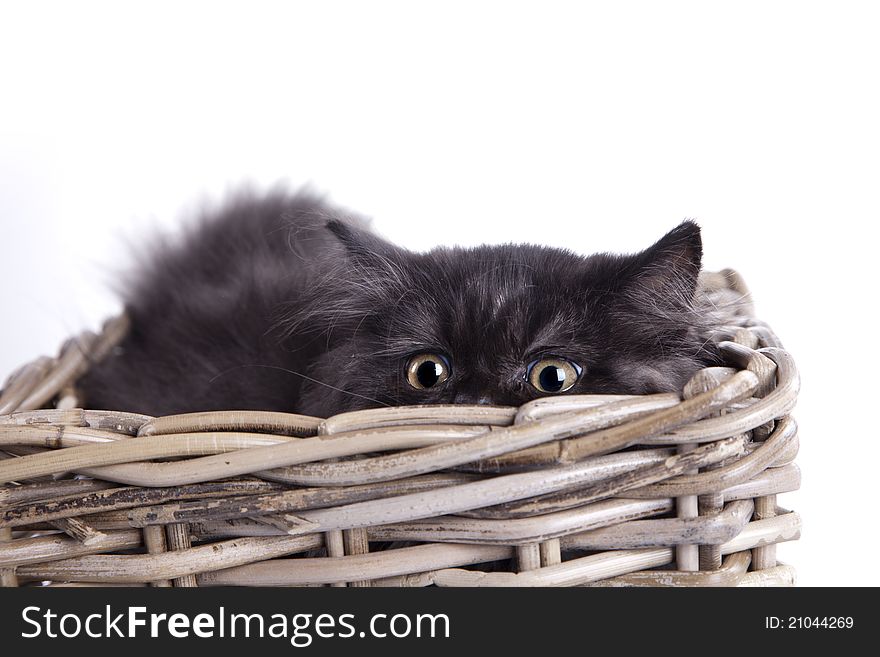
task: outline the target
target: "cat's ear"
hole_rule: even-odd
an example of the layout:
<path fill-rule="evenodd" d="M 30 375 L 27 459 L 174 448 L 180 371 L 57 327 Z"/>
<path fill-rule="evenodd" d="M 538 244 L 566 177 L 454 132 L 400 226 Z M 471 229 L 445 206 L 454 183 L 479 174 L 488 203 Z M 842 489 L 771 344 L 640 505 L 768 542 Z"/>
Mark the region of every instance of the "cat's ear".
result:
<path fill-rule="evenodd" d="M 341 220 L 333 219 L 328 222 L 326 226 L 329 231 L 334 234 L 344 249 L 347 258 L 356 268 L 364 272 L 369 273 L 378 278 L 390 278 L 396 280 L 400 280 L 400 266 L 402 262 L 405 250 L 395 246 L 371 232 Z"/>
<path fill-rule="evenodd" d="M 695 293 L 702 260 L 702 243 L 699 225 L 692 221 L 686 220 L 669 232 L 651 247 L 633 256 L 630 267 L 627 288 L 642 294 L 661 295 L 672 300 L 690 301 Z"/>

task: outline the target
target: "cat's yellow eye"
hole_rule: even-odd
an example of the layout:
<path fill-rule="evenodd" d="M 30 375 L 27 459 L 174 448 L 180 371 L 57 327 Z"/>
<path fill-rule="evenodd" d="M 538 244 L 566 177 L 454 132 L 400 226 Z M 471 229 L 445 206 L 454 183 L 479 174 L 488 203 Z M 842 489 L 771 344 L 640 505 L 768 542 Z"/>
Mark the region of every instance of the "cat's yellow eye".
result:
<path fill-rule="evenodd" d="M 557 393 L 564 392 L 572 388 L 580 376 L 582 369 L 578 364 L 563 358 L 555 357 L 546 357 L 532 362 L 528 367 L 526 374 L 527 381 L 540 392 L 547 393 Z"/>
<path fill-rule="evenodd" d="M 450 372 L 448 360 L 442 355 L 435 353 L 420 353 L 410 357 L 407 363 L 406 370 L 407 381 L 412 387 L 420 390 L 433 388 L 443 383 L 448 379 Z"/>

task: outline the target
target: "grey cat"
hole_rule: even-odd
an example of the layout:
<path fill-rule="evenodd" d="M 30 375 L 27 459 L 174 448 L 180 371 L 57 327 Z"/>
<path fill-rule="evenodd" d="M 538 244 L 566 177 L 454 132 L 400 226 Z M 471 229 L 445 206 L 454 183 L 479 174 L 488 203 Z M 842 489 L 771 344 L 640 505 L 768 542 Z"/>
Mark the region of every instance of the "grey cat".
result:
<path fill-rule="evenodd" d="M 80 383 L 86 407 L 135 411 L 152 415 L 223 409 L 263 409 L 327 416 L 344 411 L 388 405 L 454 403 L 518 405 L 541 396 L 578 393 L 647 393 L 678 390 L 700 368 L 718 363 L 718 356 L 701 323 L 695 295 L 702 254 L 699 226 L 686 220 L 644 251 L 631 255 L 600 254 L 584 257 L 566 250 L 530 245 L 437 248 L 427 253 L 415 253 L 393 245 L 368 230 L 366 222 L 330 206 L 312 194 L 277 191 L 263 195 L 242 192 L 217 211 L 205 213 L 178 242 L 157 244 L 122 292 L 132 329 L 116 351 L 92 368 Z"/>

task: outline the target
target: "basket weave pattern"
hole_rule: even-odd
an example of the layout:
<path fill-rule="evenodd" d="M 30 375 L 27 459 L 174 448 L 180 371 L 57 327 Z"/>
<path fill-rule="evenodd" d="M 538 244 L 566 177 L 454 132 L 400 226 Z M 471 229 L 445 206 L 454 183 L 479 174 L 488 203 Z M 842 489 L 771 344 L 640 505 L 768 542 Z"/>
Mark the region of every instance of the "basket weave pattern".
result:
<path fill-rule="evenodd" d="M 719 307 L 738 307 L 719 318 L 715 335 L 726 364 L 699 371 L 680 394 L 559 396 L 539 399 L 518 408 L 454 406 L 406 407 L 352 412 L 325 419 L 281 413 L 226 411 L 153 418 L 133 413 L 81 410 L 75 380 L 118 342 L 128 326 L 124 317 L 109 321 L 100 335 L 87 333 L 65 344 L 57 358 L 41 358 L 12 374 L 0 395 L 0 584 L 203 586 L 213 585 L 334 586 L 603 586 L 792 585 L 795 571 L 776 561 L 776 543 L 799 538 L 800 516 L 777 506 L 777 495 L 799 487 L 797 427 L 790 414 L 798 393 L 797 367 L 769 328 L 753 318 L 745 289 L 735 271 L 702 275 L 702 286 Z"/>

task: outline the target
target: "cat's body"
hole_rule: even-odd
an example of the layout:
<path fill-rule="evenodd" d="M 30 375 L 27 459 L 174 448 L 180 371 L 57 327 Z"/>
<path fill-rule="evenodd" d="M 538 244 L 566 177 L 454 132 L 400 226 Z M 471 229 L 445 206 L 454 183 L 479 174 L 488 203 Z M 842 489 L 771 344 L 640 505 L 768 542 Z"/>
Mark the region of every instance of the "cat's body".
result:
<path fill-rule="evenodd" d="M 563 250 L 527 245 L 440 248 L 421 255 L 393 246 L 313 196 L 276 193 L 263 196 L 241 195 L 191 228 L 182 241 L 153 248 L 124 293 L 132 329 L 117 350 L 93 368 L 80 382 L 86 407 L 137 411 L 153 415 L 217 409 L 264 409 L 328 416 L 342 411 L 386 405 L 449 403 L 484 403 L 517 405 L 545 394 L 589 393 L 642 393 L 679 390 L 695 371 L 717 359 L 701 328 L 694 298 L 702 251 L 698 226 L 686 221 L 648 250 L 632 256 L 596 255 L 585 258 Z"/>

